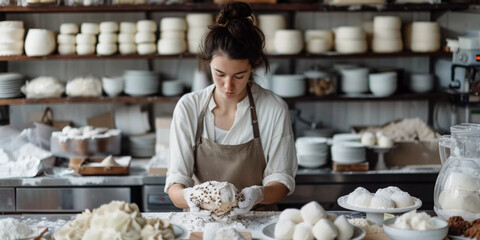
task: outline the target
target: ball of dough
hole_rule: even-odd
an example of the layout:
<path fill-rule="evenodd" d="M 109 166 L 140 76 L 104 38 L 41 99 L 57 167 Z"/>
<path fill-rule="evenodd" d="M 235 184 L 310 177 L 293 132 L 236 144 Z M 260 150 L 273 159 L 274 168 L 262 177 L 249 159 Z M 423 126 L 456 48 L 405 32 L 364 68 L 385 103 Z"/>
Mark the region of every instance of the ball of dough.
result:
<path fill-rule="evenodd" d="M 334 240 L 338 235 L 338 230 L 336 226 L 333 223 L 326 219 L 321 219 L 313 226 L 312 231 L 316 239 L 329 240 Z"/>
<path fill-rule="evenodd" d="M 392 194 L 396 191 L 395 190 L 394 188 L 380 188 L 382 189 L 378 189 L 375 193 L 375 196 L 380 196 L 387 199 L 390 199 Z"/>
<path fill-rule="evenodd" d="M 318 203 L 314 201 L 313 201 L 301 207 L 301 213 L 303 220 L 313 226 L 314 225 L 322 218 L 326 217 L 326 213 L 322 206 Z"/>
<path fill-rule="evenodd" d="M 365 193 L 358 195 L 356 199 L 355 200 L 354 205 L 364 207 L 369 207 L 371 203 L 371 200 L 373 196 L 373 194 L 369 193 Z"/>
<path fill-rule="evenodd" d="M 343 215 L 341 215 L 334 221 L 334 225 L 338 228 L 338 233 L 337 240 L 348 240 L 352 237 L 354 233 L 354 229 L 353 225 L 348 222 L 347 218 Z"/>
<path fill-rule="evenodd" d="M 314 239 L 312 230 L 312 226 L 310 224 L 303 222 L 301 223 L 296 225 L 295 228 L 293 236 L 293 240 L 312 240 Z"/>
<path fill-rule="evenodd" d="M 279 219 L 288 219 L 292 221 L 297 224 L 303 222 L 303 218 L 302 217 L 301 212 L 299 209 L 289 208 L 290 209 L 286 209 L 280 214 Z"/>
<path fill-rule="evenodd" d="M 397 191 L 391 195 L 391 200 L 395 203 L 395 207 L 398 208 L 405 208 L 414 205 L 414 201 L 412 197 L 406 192 L 401 191 Z"/>
<path fill-rule="evenodd" d="M 366 146 L 374 146 L 376 142 L 376 138 L 374 134 L 370 132 L 367 132 L 363 134 L 361 138 L 361 143 Z"/>
<path fill-rule="evenodd" d="M 207 210 L 218 216 L 226 215 L 234 206 L 235 208 L 238 204 L 238 200 L 239 196 L 238 192 L 236 188 L 233 184 L 226 182 L 209 181 L 202 184 L 194 186 L 191 196 L 191 200 L 198 203 L 200 208 Z"/>
<path fill-rule="evenodd" d="M 395 208 L 394 202 L 391 199 L 383 197 L 384 196 L 374 195 L 371 200 L 370 207 L 370 208 L 374 208 L 385 209 Z"/>
<path fill-rule="evenodd" d="M 293 238 L 293 236 L 296 224 L 292 221 L 287 219 L 283 219 L 278 221 L 275 227 L 274 236 L 275 234 L 275 239 L 282 240 L 288 240 Z"/>

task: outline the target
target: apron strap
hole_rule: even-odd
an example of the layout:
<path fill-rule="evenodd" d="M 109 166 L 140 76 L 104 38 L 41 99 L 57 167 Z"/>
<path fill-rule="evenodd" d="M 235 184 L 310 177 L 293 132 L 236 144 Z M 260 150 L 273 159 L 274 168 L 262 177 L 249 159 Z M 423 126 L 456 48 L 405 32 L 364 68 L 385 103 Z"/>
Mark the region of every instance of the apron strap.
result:
<path fill-rule="evenodd" d="M 204 118 L 214 91 L 215 87 L 214 88 L 214 89 L 208 98 L 200 114 L 198 119 L 197 126 L 195 141 L 195 150 L 201 142 L 201 137 L 203 132 L 203 128 Z M 250 88 L 250 84 L 248 84 L 247 87 L 248 99 L 249 99 L 251 115 L 254 138 L 259 138 L 260 136 L 256 111 L 256 109 L 252 93 Z"/>
<path fill-rule="evenodd" d="M 258 122 L 256 111 L 256 109 L 252 93 L 250 88 L 250 84 L 247 85 L 248 96 L 250 104 L 250 108 L 251 114 L 252 123 L 254 138 L 259 138 L 260 135 L 259 131 Z"/>

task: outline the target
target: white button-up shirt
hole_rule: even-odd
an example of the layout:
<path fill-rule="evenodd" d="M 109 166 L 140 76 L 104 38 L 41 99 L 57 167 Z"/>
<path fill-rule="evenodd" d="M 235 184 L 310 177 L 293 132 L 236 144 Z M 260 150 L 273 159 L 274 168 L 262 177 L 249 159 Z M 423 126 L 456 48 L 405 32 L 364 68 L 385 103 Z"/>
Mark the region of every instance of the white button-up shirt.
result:
<path fill-rule="evenodd" d="M 252 84 L 251 90 L 255 102 L 261 141 L 266 162 L 266 168 L 264 172 L 262 184 L 266 185 L 273 181 L 279 182 L 287 186 L 290 195 L 295 189 L 295 176 L 298 168 L 291 122 L 287 104 L 279 97 L 268 90 L 262 88 L 256 84 Z M 169 187 L 175 183 L 179 183 L 189 187 L 193 186 L 194 154 L 195 139 L 198 117 L 214 88 L 214 84 L 202 90 L 184 95 L 177 104 L 174 111 L 170 134 L 170 152 L 165 190 L 166 193 Z M 250 102 L 247 96 L 237 104 L 237 110 L 234 123 L 223 141 L 218 144 L 235 145 L 245 143 L 253 139 L 253 130 L 251 122 Z M 215 130 L 213 109 L 217 106 L 212 96 L 209 102 L 205 117 L 202 138 L 215 139 Z"/>

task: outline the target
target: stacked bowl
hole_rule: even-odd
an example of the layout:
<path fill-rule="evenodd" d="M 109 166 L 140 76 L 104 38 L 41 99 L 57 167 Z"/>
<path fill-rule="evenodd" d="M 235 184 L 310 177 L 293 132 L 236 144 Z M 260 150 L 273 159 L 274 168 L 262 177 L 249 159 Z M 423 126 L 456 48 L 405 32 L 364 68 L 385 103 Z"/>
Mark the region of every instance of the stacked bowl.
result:
<path fill-rule="evenodd" d="M 275 34 L 275 52 L 279 54 L 283 54 L 290 55 L 297 54 L 301 52 L 303 48 L 304 43 L 303 42 L 303 38 L 302 33 L 300 30 L 286 29 L 282 30 L 277 30 Z"/>
<path fill-rule="evenodd" d="M 362 68 L 358 67 L 356 68 L 345 68 L 340 70 L 341 76 L 341 88 L 344 93 L 351 94 L 358 94 L 368 92 L 369 82 L 368 76 L 369 70 L 368 68 Z"/>
<path fill-rule="evenodd" d="M 158 74 L 149 71 L 137 70 L 127 70 L 124 74 L 125 86 L 124 90 L 126 94 L 133 96 L 144 96 L 153 94 L 158 93 L 159 87 L 159 78 Z"/>
<path fill-rule="evenodd" d="M 411 91 L 415 93 L 424 93 L 432 91 L 434 88 L 434 76 L 431 74 L 412 74 L 410 79 L 410 83 L 409 86 Z"/>
<path fill-rule="evenodd" d="M 155 155 L 155 134 L 153 133 L 148 133 L 150 134 L 131 136 L 129 138 L 129 146 L 130 154 L 134 157 L 151 157 Z"/>
<path fill-rule="evenodd" d="M 370 73 L 369 76 L 369 88 L 373 95 L 380 97 L 383 97 L 391 95 L 396 91 L 397 87 L 397 73 L 395 72 L 380 72 L 376 73 Z"/>
<path fill-rule="evenodd" d="M 23 75 L 16 73 L 0 73 L 0 98 L 9 98 L 16 97 L 20 95 L 21 95 L 21 88 L 22 86 L 25 82 L 25 78 Z"/>
<path fill-rule="evenodd" d="M 406 31 L 406 47 L 413 52 L 434 52 L 439 50 L 441 46 L 441 40 L 440 27 L 437 22 L 417 21 L 407 26 Z"/>
<path fill-rule="evenodd" d="M 276 53 L 275 47 L 276 31 L 278 30 L 285 29 L 286 27 L 286 23 L 285 16 L 280 14 L 260 14 L 259 16 L 258 14 L 259 28 L 261 29 L 265 36 L 265 51 L 270 54 Z"/>
<path fill-rule="evenodd" d="M 396 16 L 377 16 L 374 18 L 373 25 L 374 29 L 372 47 L 373 52 L 380 53 L 391 53 L 398 52 L 402 51 L 403 47 L 402 39 L 401 34 L 401 19 Z"/>
<path fill-rule="evenodd" d="M 290 75 L 288 74 L 286 75 L 274 75 L 272 81 L 273 86 L 272 87 L 272 91 L 278 95 L 282 97 L 296 97 L 303 96 L 306 91 L 306 86 L 305 79 L 304 75 L 300 74 L 294 74 Z"/>
<path fill-rule="evenodd" d="M 184 18 L 176 17 L 166 17 L 161 20 L 160 29 L 161 33 L 160 38 L 157 45 L 158 53 L 161 55 L 169 55 L 180 54 L 186 51 L 187 47 L 187 44 L 185 40 L 185 31 L 187 30 L 187 26 L 186 22 Z"/>
<path fill-rule="evenodd" d="M 319 167 L 323 165 L 327 162 L 328 151 L 327 140 L 326 138 L 318 137 L 301 137 L 296 140 L 296 147 L 298 162 L 300 166 L 308 168 L 315 168 Z"/>
<path fill-rule="evenodd" d="M 177 80 L 169 80 L 167 81 L 163 81 L 162 84 L 162 94 L 165 96 L 177 96 L 182 94 L 183 93 L 184 85 L 181 81 Z"/>
<path fill-rule="evenodd" d="M 304 34 L 305 47 L 307 52 L 315 54 L 323 53 L 328 51 L 332 48 L 333 44 L 333 34 L 331 31 L 327 30 L 318 30 L 315 29 L 311 30 L 306 30 Z"/>
<path fill-rule="evenodd" d="M 341 164 L 352 164 L 361 163 L 366 161 L 366 149 L 364 145 L 360 143 L 354 142 L 350 142 L 347 141 L 343 142 L 334 142 L 331 149 L 332 159 L 335 162 Z"/>
<path fill-rule="evenodd" d="M 188 25 L 187 37 L 188 49 L 189 53 L 196 54 L 199 52 L 199 48 L 204 38 L 210 30 L 208 27 L 209 25 L 213 24 L 213 18 L 212 14 L 206 13 L 192 13 L 186 15 L 187 27 Z"/>
<path fill-rule="evenodd" d="M 365 33 L 361 27 L 345 26 L 341 26 L 343 27 L 338 27 L 335 31 L 335 47 L 337 52 L 347 54 L 363 53 L 368 50 L 368 46 Z"/>

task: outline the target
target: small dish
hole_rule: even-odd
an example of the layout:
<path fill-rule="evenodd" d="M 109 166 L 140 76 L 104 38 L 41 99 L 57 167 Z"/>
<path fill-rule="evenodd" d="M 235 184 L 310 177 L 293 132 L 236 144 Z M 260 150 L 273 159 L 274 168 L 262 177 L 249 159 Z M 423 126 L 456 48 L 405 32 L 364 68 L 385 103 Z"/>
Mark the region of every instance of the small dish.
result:
<path fill-rule="evenodd" d="M 267 225 L 262 229 L 262 233 L 263 235 L 272 239 L 275 239 L 274 233 L 275 231 L 275 227 L 276 223 L 272 223 L 268 225 Z M 354 233 L 351 239 L 349 240 L 359 240 L 363 239 L 366 235 L 366 231 L 361 228 L 356 226 L 354 226 Z"/>
<path fill-rule="evenodd" d="M 408 230 L 395 228 L 391 226 L 395 221 L 398 218 L 396 217 L 384 220 L 383 227 L 384 231 L 390 239 L 395 240 L 413 239 L 432 240 L 442 240 L 447 236 L 448 232 L 448 223 L 442 220 L 434 218 L 433 219 L 436 229 L 430 230 Z"/>

